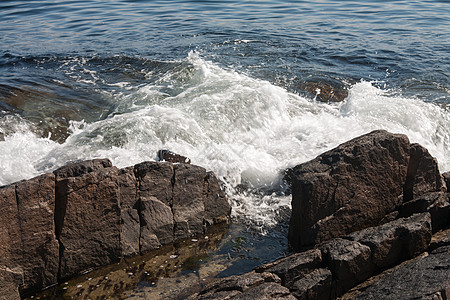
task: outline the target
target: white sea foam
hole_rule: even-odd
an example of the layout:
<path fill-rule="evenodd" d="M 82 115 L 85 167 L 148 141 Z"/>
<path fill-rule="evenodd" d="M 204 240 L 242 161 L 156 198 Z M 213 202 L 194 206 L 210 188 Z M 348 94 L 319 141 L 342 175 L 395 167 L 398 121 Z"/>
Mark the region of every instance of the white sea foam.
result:
<path fill-rule="evenodd" d="M 412 142 L 417 142 L 428 148 L 431 154 L 439 160 L 441 171 L 450 171 L 450 112 L 420 100 L 401 97 L 375 87 L 369 82 L 361 82 L 352 86 L 346 100 L 339 104 L 325 104 L 291 93 L 266 81 L 254 79 L 234 71 L 221 68 L 191 52 L 185 62 L 191 67 L 164 76 L 152 85 L 139 86 L 130 94 L 116 96 L 117 108 L 108 118 L 93 123 L 73 122 L 69 138 L 61 145 L 34 135 L 28 130 L 18 130 L 0 142 L 0 184 L 5 184 L 51 170 L 72 160 L 108 157 L 120 168 L 146 160 L 154 160 L 158 149 L 168 149 L 190 157 L 193 163 L 214 171 L 226 183 L 235 214 L 266 226 L 275 224 L 277 211 L 290 205 L 290 198 L 275 195 L 258 196 L 249 192 L 237 194 L 236 190 L 243 186 L 255 190 L 277 190 L 281 183 L 280 175 L 285 168 L 307 161 L 349 139 L 376 129 L 385 129 L 392 132 L 407 134 Z M 180 92 L 169 95 L 161 87 L 169 87 Z"/>

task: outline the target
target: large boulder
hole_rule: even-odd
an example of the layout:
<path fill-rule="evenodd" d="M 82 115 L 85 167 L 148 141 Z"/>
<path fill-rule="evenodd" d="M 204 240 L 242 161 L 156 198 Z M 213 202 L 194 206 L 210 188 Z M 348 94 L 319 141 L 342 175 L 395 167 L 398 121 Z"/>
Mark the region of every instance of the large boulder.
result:
<path fill-rule="evenodd" d="M 370 226 L 376 225 L 379 220 L 401 203 L 401 197 L 408 167 L 410 146 L 408 138 L 404 135 L 394 134 L 379 130 L 348 141 L 308 162 L 288 170 L 286 177 L 292 187 L 292 212 L 289 231 L 289 240 L 292 246 L 297 249 L 308 246 Z"/>
<path fill-rule="evenodd" d="M 399 205 L 426 193 L 445 190 L 445 184 L 442 176 L 439 171 L 436 159 L 431 156 L 426 149 L 418 144 L 410 144 L 408 139 L 405 135 L 393 134 L 383 130 L 377 130 L 344 143 L 310 161 L 292 168 L 286 172 L 286 180 L 290 183 L 292 190 L 292 212 L 289 231 L 289 241 L 296 250 L 306 247 L 368 227 L 376 225 Z"/>

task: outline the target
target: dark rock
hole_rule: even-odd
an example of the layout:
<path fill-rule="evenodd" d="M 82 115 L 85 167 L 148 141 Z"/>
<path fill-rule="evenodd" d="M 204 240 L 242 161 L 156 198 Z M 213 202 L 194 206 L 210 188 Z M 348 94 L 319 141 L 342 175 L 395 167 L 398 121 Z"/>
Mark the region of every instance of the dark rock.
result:
<path fill-rule="evenodd" d="M 16 184 L 16 196 L 18 212 L 18 218 L 21 237 L 22 258 L 20 264 L 24 274 L 24 284 L 21 293 L 46 287 L 53 284 L 57 283 L 59 247 L 55 234 L 54 214 L 55 204 L 54 196 L 55 194 L 55 177 L 51 172 Z"/>
<path fill-rule="evenodd" d="M 122 254 L 125 256 L 137 255 L 140 251 L 140 222 L 138 196 L 138 182 L 134 174 L 134 167 L 127 167 L 129 168 L 120 169 L 118 176 L 118 189 L 121 213 L 121 232 Z"/>
<path fill-rule="evenodd" d="M 168 150 L 159 150 L 157 154 L 158 156 L 159 161 L 165 161 L 175 163 L 181 163 L 190 164 L 191 162 L 191 160 L 190 159 L 186 157 L 172 152 Z"/>
<path fill-rule="evenodd" d="M 414 257 L 426 250 L 431 239 L 431 218 L 429 213 L 423 213 L 421 214 L 416 214 L 408 218 L 403 218 L 375 227 L 368 228 L 351 234 L 348 237 L 349 239 L 370 247 L 371 251 L 371 261 L 380 271 L 393 266 L 403 261 Z"/>
<path fill-rule="evenodd" d="M 410 162 L 408 166 L 406 181 L 404 187 L 404 200 L 405 202 L 413 199 L 418 196 L 422 195 L 429 192 L 441 191 L 445 191 L 445 182 L 439 171 L 437 160 L 429 154 L 428 150 L 418 144 L 411 144 L 410 153 Z"/>
<path fill-rule="evenodd" d="M 370 277 L 374 273 L 375 269 L 371 262 L 371 252 L 370 248 L 355 241 L 351 241 L 339 238 L 336 238 L 320 246 L 323 254 L 323 258 L 326 264 L 333 274 L 333 278 L 336 283 L 336 293 L 339 295 L 360 283 Z"/>
<path fill-rule="evenodd" d="M 112 167 L 111 161 L 107 159 L 96 159 L 92 160 L 88 160 L 79 162 L 74 162 L 66 165 L 58 169 L 53 172 L 55 175 L 57 181 L 64 178 L 72 177 L 76 177 L 88 173 L 104 168 Z"/>
<path fill-rule="evenodd" d="M 336 148 L 321 155 L 311 161 L 295 167 L 287 171 L 286 177 L 292 188 L 292 212 L 289 231 L 289 240 L 292 246 L 297 249 L 308 246 L 370 226 L 376 225 L 384 216 L 392 211 L 400 203 L 407 172 L 410 146 L 408 139 L 405 135 L 392 134 L 382 130 L 378 130 L 354 139 L 342 144 Z"/>
<path fill-rule="evenodd" d="M 219 182 L 217 178 L 213 172 L 207 172 L 204 182 L 204 205 L 205 209 L 204 218 L 207 224 L 210 225 L 220 223 L 226 221 L 228 217 L 231 213 L 231 207 L 229 204 L 224 192 L 221 188 Z"/>
<path fill-rule="evenodd" d="M 163 245 L 170 243 L 174 241 L 174 236 L 173 232 L 174 228 L 174 220 L 171 208 L 154 197 L 149 197 L 147 198 L 141 197 L 140 202 L 141 222 L 140 245 L 140 250 L 145 251 L 155 249 Z"/>
<path fill-rule="evenodd" d="M 15 185 L 10 185 L 8 186 L 0 187 L 0 244 L 0 299 L 20 299 L 19 292 L 19 287 L 23 286 L 24 282 L 23 273 L 22 269 L 19 267 L 22 260 L 22 244 L 21 233 L 19 225 L 18 212 L 16 197 L 16 190 Z"/>
<path fill-rule="evenodd" d="M 116 167 L 109 167 L 75 177 L 68 177 L 57 182 L 58 198 L 59 206 L 64 215 L 64 219 L 60 231 L 59 240 L 62 248 L 60 255 L 60 279 L 74 276 L 88 269 L 117 262 L 122 257 L 121 228 L 121 214 L 117 179 L 118 171 Z"/>
<path fill-rule="evenodd" d="M 402 204 L 398 209 L 399 217 L 408 217 L 416 213 L 427 212 L 431 213 L 432 227 L 433 232 L 436 232 L 440 230 L 445 228 L 450 225 L 450 193 L 440 192 L 435 192 L 433 193 L 429 193 L 418 197 L 411 201 Z"/>
<path fill-rule="evenodd" d="M 442 174 L 442 176 L 446 184 L 447 192 L 450 193 L 450 172 L 446 172 Z"/>
<path fill-rule="evenodd" d="M 441 247 L 432 252 L 428 255 L 424 255 L 416 259 L 404 263 L 383 273 L 377 278 L 366 284 L 359 286 L 340 299 L 448 299 L 450 288 L 450 246 Z"/>
<path fill-rule="evenodd" d="M 348 95 L 348 87 L 340 81 L 334 80 L 330 78 L 323 78 L 313 81 L 308 81 L 304 83 L 299 85 L 298 88 L 308 93 L 312 96 L 319 101 L 324 102 L 340 102 L 344 100 Z"/>
<path fill-rule="evenodd" d="M 432 251 L 440 247 L 446 246 L 450 246 L 450 229 L 446 229 L 434 234 L 432 237 L 428 250 L 428 251 Z"/>
<path fill-rule="evenodd" d="M 0 267 L 0 300 L 17 300 L 21 299 L 19 292 L 19 287 L 23 286 L 24 283 L 23 272 L 21 268 L 11 269 L 4 267 Z"/>
<path fill-rule="evenodd" d="M 243 299 L 241 300 L 256 299 L 263 299 L 267 300 L 274 299 L 278 299 L 297 300 L 292 294 L 291 296 L 289 289 L 279 284 L 272 282 L 267 282 L 269 283 L 264 283 L 250 288 L 243 293 L 237 295 L 229 298 L 235 300 Z"/>
<path fill-rule="evenodd" d="M 144 162 L 134 166 L 134 171 L 135 175 L 138 180 L 138 193 L 140 197 L 148 198 L 149 197 L 154 197 L 169 206 L 172 206 L 173 185 L 174 175 L 174 167 L 172 163 L 166 162 Z"/>
<path fill-rule="evenodd" d="M 298 299 L 303 300 L 320 300 L 322 299 L 327 300 L 332 298 L 332 274 L 330 270 L 322 268 L 315 270 L 299 280 L 295 282 L 291 290 L 292 294 Z"/>
<path fill-rule="evenodd" d="M 205 216 L 204 189 L 206 174 L 206 170 L 203 168 L 198 166 L 182 164 L 174 165 L 173 207 L 172 207 L 175 225 L 174 233 L 176 238 L 184 238 L 203 233 L 203 224 Z"/>
<path fill-rule="evenodd" d="M 313 249 L 311 250 L 294 254 L 282 259 L 255 268 L 255 271 L 259 273 L 264 272 L 269 272 L 275 274 L 280 278 L 283 285 L 290 287 L 294 282 L 310 273 L 314 270 L 322 266 L 322 257 L 320 249 Z"/>
<path fill-rule="evenodd" d="M 262 284 L 270 282 L 279 284 L 281 280 L 275 275 L 267 272 L 261 273 L 250 272 L 245 274 L 232 276 L 226 278 L 220 279 L 208 285 L 199 293 L 191 296 L 189 299 L 229 299 L 235 296 L 240 295 L 248 290 L 253 287 L 261 286 Z"/>

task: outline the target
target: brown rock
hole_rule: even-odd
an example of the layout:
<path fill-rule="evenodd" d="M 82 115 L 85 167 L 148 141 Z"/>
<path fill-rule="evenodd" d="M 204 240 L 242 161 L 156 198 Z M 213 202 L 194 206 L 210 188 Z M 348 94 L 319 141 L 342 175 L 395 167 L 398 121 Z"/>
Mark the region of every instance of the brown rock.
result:
<path fill-rule="evenodd" d="M 207 224 L 210 225 L 220 223 L 227 220 L 231 213 L 231 208 L 225 195 L 223 191 L 220 186 L 219 182 L 217 178 L 213 172 L 207 172 L 204 182 L 204 204 L 205 210 L 204 217 Z"/>
<path fill-rule="evenodd" d="M 59 246 L 55 236 L 54 211 L 55 205 L 55 176 L 51 173 L 16 183 L 16 193 L 18 209 L 18 217 L 21 234 L 22 259 L 20 265 L 24 273 L 24 279 L 23 292 L 43 288 L 53 284 L 57 283 Z"/>
<path fill-rule="evenodd" d="M 322 263 L 322 257 L 320 249 L 313 249 L 311 250 L 294 254 L 282 259 L 255 268 L 255 271 L 259 273 L 264 272 L 269 272 L 275 274 L 280 278 L 283 285 L 289 287 L 296 281 L 310 273 L 314 270 L 321 267 Z"/>
<path fill-rule="evenodd" d="M 0 300 L 17 300 L 21 299 L 19 292 L 19 287 L 23 286 L 24 282 L 23 273 L 22 269 L 20 268 L 11 269 L 7 267 L 0 266 Z"/>
<path fill-rule="evenodd" d="M 149 197 L 147 198 L 141 197 L 140 202 L 141 223 L 140 246 L 141 251 L 145 251 L 155 249 L 163 245 L 170 243 L 174 241 L 174 235 L 173 231 L 174 225 L 174 221 L 171 208 L 154 197 Z"/>
<path fill-rule="evenodd" d="M 289 289 L 279 284 L 272 282 L 267 282 L 269 283 L 264 283 L 250 288 L 243 293 L 229 298 L 235 300 L 243 299 L 241 300 L 254 299 L 268 300 L 273 299 L 278 299 L 297 300 L 292 294 L 291 296 Z"/>
<path fill-rule="evenodd" d="M 293 197 L 292 204 L 292 212 L 289 231 L 289 241 L 294 248 L 299 249 L 305 246 L 311 245 L 367 227 L 375 225 L 387 214 L 392 211 L 400 202 L 408 166 L 410 145 L 407 137 L 378 130 L 344 143 L 311 161 L 295 167 L 287 172 L 286 178 L 291 184 Z"/>
<path fill-rule="evenodd" d="M 446 184 L 448 194 L 449 192 L 450 194 L 450 172 L 446 172 L 442 174 L 442 176 Z"/>
<path fill-rule="evenodd" d="M 103 168 L 112 167 L 111 161 L 107 159 L 96 159 L 92 160 L 88 160 L 79 162 L 74 162 L 66 165 L 58 169 L 53 172 L 55 175 L 57 180 L 70 177 L 75 177 L 101 169 Z"/>
<path fill-rule="evenodd" d="M 134 167 L 127 167 L 129 168 L 120 169 L 118 176 L 118 189 L 121 213 L 121 232 L 122 254 L 125 256 L 129 256 L 138 254 L 140 250 L 140 222 L 138 196 L 138 182 L 134 174 Z"/>
<path fill-rule="evenodd" d="M 174 234 L 176 239 L 189 237 L 197 234 L 201 234 L 204 232 L 203 223 L 205 216 L 204 186 L 206 175 L 206 170 L 199 166 L 183 164 L 174 165 L 173 207 L 172 207 L 175 225 Z"/>
<path fill-rule="evenodd" d="M 344 100 L 348 96 L 348 92 L 347 87 L 339 81 L 328 78 L 323 78 L 313 81 L 308 81 L 303 84 L 299 85 L 298 89 L 299 88 L 309 93 L 313 96 L 319 101 L 324 102 L 340 102 Z"/>
<path fill-rule="evenodd" d="M 122 254 L 121 231 L 121 214 L 119 203 L 118 183 L 117 178 L 118 170 L 114 167 L 100 169 L 75 177 L 65 178 L 57 182 L 58 193 L 61 210 L 64 214 L 64 219 L 59 238 L 62 249 L 60 256 L 60 277 L 65 278 L 77 275 L 84 270 L 113 263 L 119 260 Z"/>
<path fill-rule="evenodd" d="M 336 238 L 320 246 L 323 254 L 324 261 L 332 273 L 337 286 L 337 294 L 339 295 L 360 283 L 370 277 L 375 272 L 375 267 L 371 262 L 371 251 L 369 247 L 354 241 L 344 240 L 346 239 Z"/>
<path fill-rule="evenodd" d="M 429 213 L 424 213 L 420 214 L 416 214 L 408 218 L 403 218 L 375 227 L 368 228 L 351 234 L 347 237 L 371 248 L 371 261 L 377 268 L 382 270 L 395 265 L 407 259 L 413 258 L 427 249 L 431 239 L 431 218 Z"/>
<path fill-rule="evenodd" d="M 447 299 L 450 291 L 450 246 L 446 246 L 439 248 L 427 255 L 423 255 L 417 258 L 403 263 L 382 273 L 370 282 L 361 285 L 352 290 L 340 299 Z"/>
<path fill-rule="evenodd" d="M 422 195 L 429 192 L 441 191 L 445 191 L 445 182 L 439 171 L 437 160 L 429 154 L 428 150 L 418 144 L 411 144 L 410 153 L 410 162 L 408 166 L 406 182 L 404 188 L 404 202 L 411 200 L 418 196 Z"/>
<path fill-rule="evenodd" d="M 250 272 L 245 274 L 232 276 L 226 278 L 220 279 L 208 285 L 198 294 L 192 296 L 188 299 L 229 299 L 233 297 L 241 294 L 253 287 L 260 286 L 265 283 L 270 282 L 276 283 L 280 283 L 280 279 L 275 275 L 267 272 L 261 273 Z"/>
<path fill-rule="evenodd" d="M 309 274 L 294 283 L 293 287 L 291 287 L 292 294 L 298 299 L 303 300 L 326 300 L 331 299 L 332 289 L 332 274 L 330 270 L 322 268 L 315 270 Z"/>
<path fill-rule="evenodd" d="M 399 217 L 408 217 L 416 213 L 429 212 L 431 216 L 432 224 L 432 229 L 434 233 L 449 226 L 450 224 L 450 193 L 440 192 L 431 192 L 417 197 L 413 200 L 402 204 L 398 209 Z"/>
<path fill-rule="evenodd" d="M 144 162 L 134 166 L 134 172 L 138 182 L 139 196 L 145 198 L 154 197 L 167 205 L 172 206 L 172 197 L 174 170 L 173 164 L 168 162 Z"/>
<path fill-rule="evenodd" d="M 19 224 L 15 185 L 10 185 L 8 186 L 0 187 L 0 229 L 0 300 L 20 299 L 19 291 L 19 287 L 22 287 L 24 283 L 24 275 L 22 269 L 19 267 L 22 260 L 22 242 Z"/>

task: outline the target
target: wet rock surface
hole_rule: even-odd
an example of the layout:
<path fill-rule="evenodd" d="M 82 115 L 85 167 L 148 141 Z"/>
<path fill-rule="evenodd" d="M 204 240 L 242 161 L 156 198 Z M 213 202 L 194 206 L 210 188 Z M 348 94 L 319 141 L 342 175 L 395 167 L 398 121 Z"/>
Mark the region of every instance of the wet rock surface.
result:
<path fill-rule="evenodd" d="M 130 168 L 118 169 L 108 160 L 93 160 L 70 164 L 53 172 L 0 188 L 0 196 L 2 217 L 1 222 L 8 229 L 1 232 L 0 260 L 1 274 L 10 293 L 6 297 L 17 298 L 17 292 L 21 295 L 47 287 L 94 268 L 118 262 L 124 257 L 155 249 L 179 239 L 206 233 L 206 226 L 226 221 L 230 214 L 231 209 L 214 175 L 200 167 L 191 165 L 181 168 L 166 162 L 145 162 Z M 183 170 L 174 174 L 177 169 Z"/>

